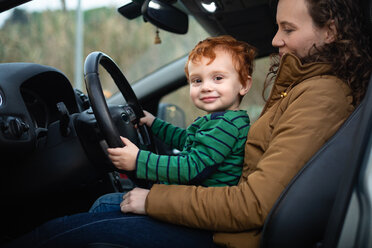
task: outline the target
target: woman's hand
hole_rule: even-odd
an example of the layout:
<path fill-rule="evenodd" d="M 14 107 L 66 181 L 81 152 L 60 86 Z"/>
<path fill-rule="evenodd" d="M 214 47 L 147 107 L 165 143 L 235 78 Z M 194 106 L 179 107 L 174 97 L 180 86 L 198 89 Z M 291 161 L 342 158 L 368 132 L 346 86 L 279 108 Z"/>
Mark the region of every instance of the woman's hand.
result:
<path fill-rule="evenodd" d="M 148 193 L 149 195 L 150 190 L 146 189 L 138 188 L 134 188 L 134 189 L 130 191 L 126 194 L 123 196 L 123 200 L 120 205 L 121 209 L 121 212 L 126 213 L 133 213 L 137 214 L 146 215 L 147 214 L 145 210 L 145 203 Z"/>
<path fill-rule="evenodd" d="M 152 124 L 155 119 L 155 117 L 150 113 L 144 110 L 144 112 L 145 116 L 141 118 L 139 123 L 141 124 L 139 125 L 144 125 L 144 123 L 147 127 L 151 127 Z"/>
<path fill-rule="evenodd" d="M 139 150 L 137 146 L 130 141 L 129 139 L 122 137 L 121 138 L 125 146 L 120 148 L 107 148 L 108 156 L 114 165 L 119 169 L 125 170 L 128 171 L 132 171 L 136 169 L 136 161 L 137 155 Z"/>

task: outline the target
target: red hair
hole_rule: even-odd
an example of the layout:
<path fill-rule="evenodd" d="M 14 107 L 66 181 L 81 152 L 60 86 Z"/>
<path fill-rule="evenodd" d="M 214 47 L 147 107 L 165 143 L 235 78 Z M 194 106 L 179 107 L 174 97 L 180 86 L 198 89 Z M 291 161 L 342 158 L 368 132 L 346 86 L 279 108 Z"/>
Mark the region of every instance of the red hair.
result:
<path fill-rule="evenodd" d="M 253 71 L 253 61 L 256 55 L 256 50 L 257 49 L 245 42 L 237 40 L 231 36 L 227 35 L 222 35 L 224 36 L 211 37 L 199 42 L 189 54 L 188 60 L 185 66 L 185 73 L 188 80 L 189 80 L 189 75 L 188 66 L 189 62 L 199 62 L 203 57 L 210 58 L 208 65 L 213 62 L 216 57 L 215 50 L 217 49 L 221 49 L 231 54 L 233 63 L 236 70 L 238 72 L 241 83 L 244 84 L 249 76 L 251 76 Z"/>

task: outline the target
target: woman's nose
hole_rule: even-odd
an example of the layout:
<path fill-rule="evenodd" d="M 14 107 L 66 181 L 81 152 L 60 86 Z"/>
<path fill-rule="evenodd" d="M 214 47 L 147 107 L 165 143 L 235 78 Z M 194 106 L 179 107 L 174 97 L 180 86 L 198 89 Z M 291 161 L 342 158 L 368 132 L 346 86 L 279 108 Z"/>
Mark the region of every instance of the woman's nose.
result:
<path fill-rule="evenodd" d="M 273 38 L 272 41 L 272 46 L 275 47 L 280 47 L 284 46 L 284 42 L 282 38 L 281 38 L 278 30 L 277 32 Z"/>

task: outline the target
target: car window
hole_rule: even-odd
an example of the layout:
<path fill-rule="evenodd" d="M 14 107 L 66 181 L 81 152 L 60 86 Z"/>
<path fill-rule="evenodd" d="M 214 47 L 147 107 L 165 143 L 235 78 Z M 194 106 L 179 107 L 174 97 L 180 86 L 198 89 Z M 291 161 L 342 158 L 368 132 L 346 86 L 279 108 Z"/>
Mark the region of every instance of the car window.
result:
<path fill-rule="evenodd" d="M 85 91 L 82 73 L 83 63 L 87 55 L 94 51 L 101 51 L 111 57 L 118 65 L 131 83 L 141 78 L 164 65 L 186 54 L 199 41 L 208 36 L 207 32 L 191 17 L 189 17 L 189 30 L 187 35 L 174 34 L 166 31 L 160 30 L 148 22 L 144 22 L 141 16 L 131 20 L 126 19 L 116 10 L 126 1 L 105 1 L 105 7 L 88 8 L 83 10 L 83 29 L 81 60 L 77 59 L 77 33 L 77 12 L 74 6 L 64 8 L 62 4 L 58 4 L 40 9 L 40 6 L 50 6 L 50 0 L 34 0 L 15 9 L 0 14 L 0 63 L 11 62 L 32 62 L 54 67 L 65 73 L 74 87 Z M 118 90 L 106 72 L 100 68 L 101 80 L 106 96 L 110 96 Z M 37 1 L 39 8 L 32 7 Z M 160 40 L 160 44 L 155 44 L 155 39 Z M 77 77 L 76 73 L 80 69 L 81 73 Z M 60 3 L 65 1 L 51 1 Z"/>
<path fill-rule="evenodd" d="M 262 92 L 264 83 L 270 64 L 269 57 L 263 57 L 265 58 L 256 59 L 255 64 L 254 71 L 252 77 L 253 81 L 252 86 L 249 92 L 243 99 L 240 106 L 241 109 L 246 110 L 250 117 L 251 123 L 258 119 L 263 107 L 265 102 L 262 96 Z M 192 102 L 189 96 L 189 85 L 187 85 L 171 93 L 162 98 L 161 102 L 175 105 L 181 107 L 185 114 L 185 126 L 190 125 L 198 116 L 202 116 L 206 114 L 205 112 L 196 108 Z M 178 123 L 171 123 L 176 125 Z"/>

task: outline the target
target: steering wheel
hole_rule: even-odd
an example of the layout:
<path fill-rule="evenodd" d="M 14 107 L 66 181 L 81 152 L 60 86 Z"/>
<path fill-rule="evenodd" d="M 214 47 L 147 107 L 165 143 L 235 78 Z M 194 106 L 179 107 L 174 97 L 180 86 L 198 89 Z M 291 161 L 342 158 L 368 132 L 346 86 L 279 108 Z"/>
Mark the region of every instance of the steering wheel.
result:
<path fill-rule="evenodd" d="M 152 152 L 156 152 L 156 148 L 154 144 L 152 135 L 144 124 L 143 126 L 138 125 L 140 118 L 144 117 L 144 112 L 132 88 L 124 75 L 114 61 L 108 56 L 101 52 L 97 51 L 89 54 L 86 59 L 84 65 L 84 74 L 86 86 L 90 102 L 99 128 L 102 133 L 105 140 L 110 148 L 123 147 L 124 145 L 120 137 L 121 136 L 127 137 L 129 139 L 138 146 L 142 145 Z M 114 106 L 108 107 L 104 96 L 99 77 L 98 68 L 100 63 L 110 75 L 119 89 L 127 103 L 126 105 Z M 138 129 L 134 127 L 137 125 Z"/>

